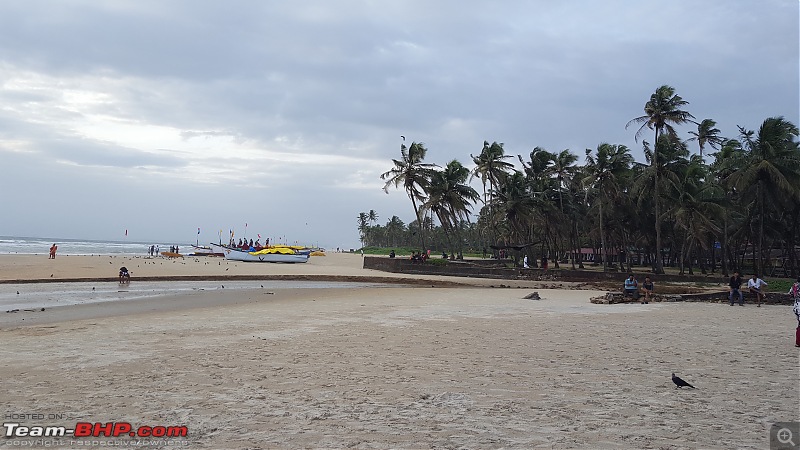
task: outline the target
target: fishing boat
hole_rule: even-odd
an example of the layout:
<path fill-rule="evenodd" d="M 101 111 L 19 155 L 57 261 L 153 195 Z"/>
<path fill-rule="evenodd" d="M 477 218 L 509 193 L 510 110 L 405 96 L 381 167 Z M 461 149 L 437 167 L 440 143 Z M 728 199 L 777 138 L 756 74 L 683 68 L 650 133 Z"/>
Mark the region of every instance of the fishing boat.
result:
<path fill-rule="evenodd" d="M 221 251 L 218 252 L 213 249 L 214 248 L 202 246 L 191 245 L 193 252 L 190 256 L 224 256 L 224 253 Z"/>
<path fill-rule="evenodd" d="M 284 247 L 267 248 L 253 252 L 214 244 L 210 244 L 214 251 L 221 251 L 228 260 L 250 262 L 298 263 L 303 263 L 307 262 L 309 258 L 309 254 L 300 254 L 295 250 L 290 248 Z"/>

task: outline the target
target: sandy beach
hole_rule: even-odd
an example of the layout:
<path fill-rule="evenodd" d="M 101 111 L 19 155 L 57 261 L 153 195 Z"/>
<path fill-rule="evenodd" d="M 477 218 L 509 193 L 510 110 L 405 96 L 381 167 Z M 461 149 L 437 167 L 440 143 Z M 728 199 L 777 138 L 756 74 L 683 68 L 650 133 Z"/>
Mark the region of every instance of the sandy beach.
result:
<path fill-rule="evenodd" d="M 14 415 L 44 415 L 18 421 L 26 425 L 73 425 L 77 422 L 128 422 L 136 426 L 187 426 L 188 437 L 154 444 L 147 448 L 665 448 L 768 448 L 769 425 L 777 421 L 799 420 L 800 361 L 793 340 L 796 323 L 790 307 L 685 303 L 594 305 L 587 301 L 599 291 L 544 288 L 528 282 L 428 277 L 412 286 L 397 285 L 316 289 L 218 289 L 158 295 L 131 301 L 58 307 L 36 312 L 1 313 L 0 332 L 5 423 Z M 218 260 L 177 260 L 98 256 L 0 256 L 0 280 L 53 279 L 108 279 L 124 264 L 133 271 L 133 278 L 153 276 L 321 276 L 373 280 L 405 277 L 362 269 L 359 255 L 331 254 L 300 265 L 229 263 Z M 677 390 L 670 379 L 673 371 L 698 388 Z M 543 300 L 522 299 L 535 289 Z M 80 448 L 65 438 L 62 448 Z"/>

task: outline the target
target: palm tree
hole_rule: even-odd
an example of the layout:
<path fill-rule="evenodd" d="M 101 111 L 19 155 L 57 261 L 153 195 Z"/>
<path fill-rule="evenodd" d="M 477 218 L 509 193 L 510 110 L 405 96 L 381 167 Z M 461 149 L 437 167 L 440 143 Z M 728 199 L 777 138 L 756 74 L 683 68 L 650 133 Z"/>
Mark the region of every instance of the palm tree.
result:
<path fill-rule="evenodd" d="M 533 221 L 534 212 L 538 209 L 535 200 L 531 194 L 528 180 L 524 174 L 518 171 L 514 171 L 503 180 L 493 198 L 494 210 L 496 215 L 503 218 L 507 229 L 509 241 L 520 244 L 529 237 L 530 225 Z"/>
<path fill-rule="evenodd" d="M 559 207 L 562 218 L 566 219 L 564 205 L 563 192 L 568 189 L 568 184 L 573 178 L 576 169 L 574 165 L 578 158 L 577 155 L 572 154 L 567 148 L 553 157 L 551 163 L 547 168 L 547 172 L 550 176 L 555 177 L 557 184 L 559 203 Z M 573 270 L 575 266 L 574 243 L 570 241 L 570 246 L 574 247 L 569 253 Z M 557 257 L 554 262 L 557 269 L 559 265 Z M 572 229 L 575 227 L 570 227 L 570 237 L 572 234 Z"/>
<path fill-rule="evenodd" d="M 518 157 L 526 177 L 528 193 L 532 198 L 536 206 L 529 218 L 531 222 L 531 232 L 535 222 L 541 222 L 541 256 L 547 256 L 552 241 L 554 247 L 558 248 L 552 235 L 554 230 L 559 230 L 558 220 L 564 220 L 552 212 L 557 210 L 556 182 L 551 175 L 550 169 L 557 155 L 537 146 L 530 153 L 530 162 L 525 162 L 519 154 Z M 558 265 L 558 258 L 555 258 L 556 268 Z M 532 232 L 529 238 L 534 239 Z"/>
<path fill-rule="evenodd" d="M 374 209 L 369 209 L 371 210 L 367 213 L 368 219 L 368 220 L 370 223 L 374 223 L 378 221 L 379 220 L 379 216 L 378 215 Z"/>
<path fill-rule="evenodd" d="M 724 214 L 724 208 L 720 205 L 723 201 L 723 194 L 719 186 L 707 180 L 707 168 L 699 155 L 694 155 L 684 164 L 679 185 L 674 186 L 675 204 L 667 214 L 674 215 L 677 226 L 686 232 L 681 251 L 680 274 L 684 274 L 684 263 L 688 258 L 689 264 L 689 273 L 692 274 L 691 256 L 694 246 L 698 243 L 703 247 L 708 247 L 709 240 L 703 238 L 710 233 L 717 233 L 721 230 L 714 222 L 714 218 Z"/>
<path fill-rule="evenodd" d="M 626 129 L 632 124 L 642 124 L 635 136 L 637 141 L 645 127 L 655 130 L 653 165 L 657 168 L 661 165 L 658 155 L 658 144 L 660 136 L 663 130 L 672 138 L 677 140 L 677 133 L 673 126 L 688 122 L 694 118 L 691 114 L 680 109 L 689 103 L 676 94 L 673 87 L 666 85 L 659 87 L 646 103 L 644 109 L 645 115 L 633 119 L 626 124 Z M 656 256 L 653 271 L 659 274 L 664 273 L 661 251 L 661 217 L 660 212 L 658 170 L 656 170 L 654 186 L 656 229 Z"/>
<path fill-rule="evenodd" d="M 632 158 L 627 147 L 623 145 L 614 145 L 603 143 L 596 148 L 596 154 L 592 155 L 591 149 L 586 149 L 586 169 L 589 174 L 584 180 L 584 184 L 596 190 L 598 194 L 599 220 L 598 220 L 601 239 L 601 245 L 603 252 L 603 271 L 607 270 L 608 254 L 608 248 L 605 235 L 603 204 L 609 203 L 620 194 L 621 188 L 633 162 Z"/>
<path fill-rule="evenodd" d="M 368 216 L 365 212 L 360 212 L 357 217 L 358 225 L 358 230 L 360 235 L 360 239 L 363 247 L 364 247 L 365 236 L 366 236 L 368 225 Z"/>
<path fill-rule="evenodd" d="M 719 151 L 713 154 L 715 160 L 710 167 L 712 175 L 716 184 L 723 190 L 725 198 L 725 208 L 722 215 L 722 237 L 721 244 L 722 256 L 721 258 L 723 275 L 728 276 L 729 272 L 728 262 L 732 255 L 728 238 L 729 234 L 731 217 L 734 211 L 731 207 L 736 193 L 731 175 L 739 170 L 746 164 L 744 152 L 740 142 L 735 139 L 728 139 L 723 142 Z"/>
<path fill-rule="evenodd" d="M 458 160 L 452 160 L 441 171 L 437 171 L 432 174 L 431 181 L 428 192 L 428 200 L 424 206 L 434 212 L 439 219 L 447 235 L 449 230 L 454 233 L 458 243 L 457 247 L 459 258 L 463 258 L 462 243 L 460 232 L 462 222 L 467 220 L 471 209 L 471 205 L 481 197 L 467 182 L 470 172 Z M 452 243 L 450 251 L 453 253 Z"/>
<path fill-rule="evenodd" d="M 489 215 L 494 221 L 494 216 L 492 202 L 487 200 L 487 196 L 486 185 L 488 181 L 492 195 L 494 196 L 502 179 L 513 168 L 513 164 L 503 161 L 512 156 L 504 154 L 503 143 L 494 142 L 490 145 L 488 141 L 484 141 L 482 150 L 478 157 L 471 155 L 473 161 L 476 166 L 472 172 L 472 177 L 480 177 L 483 185 L 483 191 L 484 205 L 489 205 L 490 208 Z M 497 223 L 491 222 L 491 229 L 493 234 Z"/>
<path fill-rule="evenodd" d="M 387 222 L 385 226 L 385 230 L 387 238 L 387 244 L 393 246 L 397 245 L 397 238 L 402 235 L 405 230 L 405 224 L 395 215 Z"/>
<path fill-rule="evenodd" d="M 747 163 L 733 174 L 733 185 L 751 199 L 758 212 L 759 232 L 756 240 L 758 257 L 754 267 L 759 273 L 763 273 L 764 252 L 763 245 L 765 212 L 768 199 L 776 201 L 783 198 L 795 203 L 800 201 L 800 148 L 796 139 L 799 134 L 797 126 L 781 117 L 773 117 L 764 120 L 754 140 L 752 132 L 740 127 L 743 142 L 747 152 L 746 157 Z"/>
<path fill-rule="evenodd" d="M 699 152 L 701 159 L 703 156 L 703 151 L 706 144 L 717 151 L 725 140 L 725 139 L 719 136 L 720 130 L 716 128 L 716 122 L 711 119 L 705 119 L 698 123 L 697 124 L 697 131 L 689 131 L 689 134 L 694 137 L 688 139 L 688 141 L 697 141 L 699 146 Z"/>
<path fill-rule="evenodd" d="M 423 143 L 412 142 L 409 148 L 401 143 L 401 159 L 393 159 L 394 167 L 379 177 L 386 182 L 383 188 L 387 195 L 389 186 L 393 185 L 397 188 L 402 185 L 411 200 L 420 230 L 420 237 L 423 253 L 427 250 L 425 245 L 423 223 L 417 201 L 425 201 L 424 193 L 428 186 L 431 174 L 436 165 L 423 162 L 427 152 Z"/>

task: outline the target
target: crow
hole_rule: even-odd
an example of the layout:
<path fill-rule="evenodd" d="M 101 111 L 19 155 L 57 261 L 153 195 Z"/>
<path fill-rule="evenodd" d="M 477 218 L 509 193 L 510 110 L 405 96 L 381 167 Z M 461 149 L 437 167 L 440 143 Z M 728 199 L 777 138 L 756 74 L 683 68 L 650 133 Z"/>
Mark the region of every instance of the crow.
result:
<path fill-rule="evenodd" d="M 672 374 L 672 381 L 676 384 L 676 388 L 689 387 L 693 389 L 697 389 L 696 388 L 682 379 L 678 377 L 673 373 Z"/>

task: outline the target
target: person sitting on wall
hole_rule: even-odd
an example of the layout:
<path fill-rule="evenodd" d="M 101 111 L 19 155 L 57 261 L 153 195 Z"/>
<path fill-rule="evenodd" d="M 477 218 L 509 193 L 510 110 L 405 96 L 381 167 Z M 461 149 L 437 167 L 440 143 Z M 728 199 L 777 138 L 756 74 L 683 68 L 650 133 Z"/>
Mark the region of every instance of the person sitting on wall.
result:
<path fill-rule="evenodd" d="M 634 299 L 639 299 L 638 283 L 633 274 L 629 274 L 629 277 L 625 279 L 623 293 L 624 297 L 630 296 Z"/>
<path fill-rule="evenodd" d="M 389 258 L 395 258 L 396 256 L 396 254 L 394 250 L 391 250 L 389 254 Z"/>

